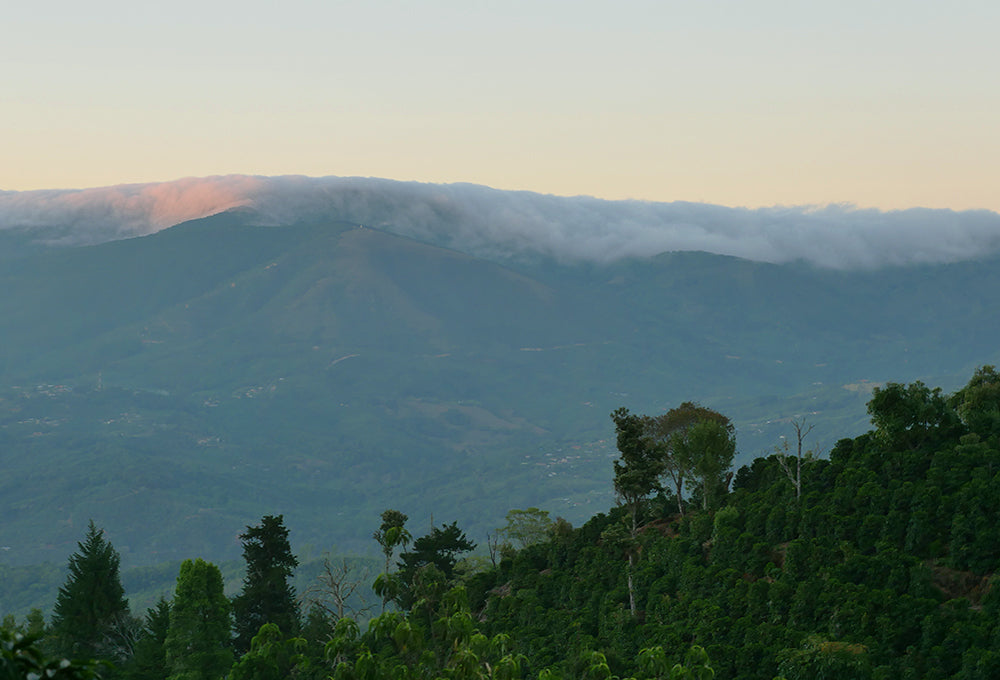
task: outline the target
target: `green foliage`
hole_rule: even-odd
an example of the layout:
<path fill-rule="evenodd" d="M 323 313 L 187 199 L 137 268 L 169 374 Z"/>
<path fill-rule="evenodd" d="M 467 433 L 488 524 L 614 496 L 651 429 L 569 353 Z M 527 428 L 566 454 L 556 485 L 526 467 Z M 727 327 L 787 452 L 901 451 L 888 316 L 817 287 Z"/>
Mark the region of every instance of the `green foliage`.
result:
<path fill-rule="evenodd" d="M 661 458 L 662 474 L 671 482 L 677 502 L 678 514 L 683 515 L 684 511 L 682 500 L 685 483 L 691 484 L 688 476 L 699 473 L 698 466 L 705 468 L 705 461 L 699 461 L 699 456 L 705 453 L 693 447 L 691 436 L 695 431 L 691 429 L 702 422 L 714 422 L 725 428 L 729 435 L 733 436 L 733 427 L 729 419 L 716 411 L 693 402 L 687 401 L 661 415 L 653 417 L 647 416 L 643 418 L 644 435 L 649 443 L 657 449 L 657 455 Z M 732 462 L 731 458 L 725 463 L 724 470 L 728 470 Z"/>
<path fill-rule="evenodd" d="M 413 583 L 417 571 L 422 567 L 430 565 L 438 569 L 446 580 L 453 577 L 458 555 L 474 550 L 476 546 L 458 527 L 456 521 L 441 527 L 435 527 L 427 534 L 415 540 L 411 551 L 402 553 L 400 569 L 404 583 Z"/>
<path fill-rule="evenodd" d="M 135 645 L 134 652 L 124 669 L 127 680 L 166 680 L 168 673 L 165 647 L 170 625 L 170 603 L 162 598 L 155 606 L 147 611 L 141 636 Z"/>
<path fill-rule="evenodd" d="M 877 430 L 877 436 L 888 446 L 899 451 L 912 450 L 931 443 L 938 436 L 947 436 L 953 432 L 958 420 L 954 410 L 950 408 L 940 388 L 930 389 L 919 380 L 906 386 L 896 383 L 889 383 L 882 387 L 876 387 L 868 406 L 868 411 Z"/>
<path fill-rule="evenodd" d="M 867 649 L 862 645 L 824 640 L 816 636 L 811 636 L 806 640 L 801 648 L 782 652 L 780 656 L 779 673 L 788 680 L 839 680 L 845 678 L 861 680 L 871 677 L 871 669 Z"/>
<path fill-rule="evenodd" d="M 1000 435 L 1000 376 L 994 366 L 988 365 L 977 369 L 967 385 L 952 396 L 949 402 L 970 432 L 976 434 L 983 440 L 988 440 L 996 448 Z"/>
<path fill-rule="evenodd" d="M 289 530 L 283 525 L 283 515 L 265 515 L 258 526 L 248 526 L 245 532 L 240 535 L 246 567 L 246 572 L 241 593 L 233 599 L 232 607 L 235 633 L 234 647 L 238 653 L 245 653 L 250 647 L 251 641 L 264 624 L 271 623 L 286 631 L 294 633 L 299 628 L 299 610 L 294 589 L 288 582 L 298 564 L 297 558 L 292 554 L 288 538 Z"/>
<path fill-rule="evenodd" d="M 170 623 L 164 646 L 169 680 L 216 680 L 226 674 L 233 661 L 233 654 L 230 647 L 230 604 L 223 591 L 222 575 L 217 566 L 199 559 L 185 560 L 180 567 L 175 594 L 170 611 Z"/>
<path fill-rule="evenodd" d="M 384 614 L 387 603 L 396 599 L 401 594 L 400 579 L 390 573 L 390 562 L 397 547 L 405 548 L 413 537 L 405 527 L 408 516 L 401 512 L 390 508 L 381 513 L 381 526 L 373 533 L 373 537 L 380 546 L 385 558 L 384 572 L 376 579 L 373 589 L 382 600 L 382 611 Z"/>
<path fill-rule="evenodd" d="M 103 535 L 103 530 L 90 521 L 85 537 L 78 545 L 77 551 L 70 556 L 68 564 L 69 574 L 57 597 L 51 622 L 52 636 L 57 652 L 68 657 L 112 659 L 120 658 L 123 653 L 119 643 L 121 630 L 130 625 L 130 614 L 119 575 L 120 557 L 111 544 Z"/>
<path fill-rule="evenodd" d="M 547 512 L 534 507 L 530 507 L 526 509 L 510 509 L 506 515 L 506 524 L 501 528 L 497 530 L 498 538 L 516 549 L 522 549 L 543 542 L 551 537 L 554 524 Z"/>
<path fill-rule="evenodd" d="M 304 653 L 308 644 L 304 638 L 290 637 L 283 634 L 277 625 L 270 623 L 263 625 L 257 635 L 253 637 L 249 651 L 236 662 L 227 676 L 227 680 L 282 680 L 295 676 L 301 676 L 309 672 L 309 659 Z"/>
<path fill-rule="evenodd" d="M 389 564 L 396 547 L 405 547 L 413 538 L 405 526 L 408 516 L 401 512 L 390 508 L 381 513 L 381 526 L 374 532 L 373 537 L 380 546 L 385 556 L 385 573 L 389 573 Z"/>
<path fill-rule="evenodd" d="M 0 628 L 0 680 L 38 680 L 42 678 L 53 680 L 97 680 L 101 677 L 99 664 L 93 661 L 71 661 L 59 658 L 51 658 L 45 655 L 38 645 L 38 638 Z"/>
<path fill-rule="evenodd" d="M 729 471 L 736 452 L 735 433 L 731 424 L 713 419 L 699 420 L 687 429 L 685 438 L 677 446 L 683 458 L 690 462 L 690 476 L 687 481 L 688 488 L 697 496 L 701 498 L 703 509 L 715 508 L 727 492 L 731 475 Z"/>
<path fill-rule="evenodd" d="M 621 457 L 614 461 L 614 489 L 629 509 L 634 525 L 639 503 L 654 491 L 660 488 L 658 479 L 663 471 L 663 462 L 654 447 L 645 435 L 645 424 L 642 416 L 630 413 L 626 408 L 622 407 L 612 412 L 611 417 L 615 424 L 617 445 Z"/>
<path fill-rule="evenodd" d="M 301 638 L 287 638 L 276 625 L 262 625 L 248 652 L 234 667 L 216 665 L 215 677 L 274 677 L 429 680 L 439 678 L 726 678 L 756 680 L 811 678 L 992 679 L 1000 669 L 997 579 L 1000 537 L 992 520 L 1000 511 L 1000 450 L 989 430 L 989 399 L 970 396 L 993 388 L 989 370 L 981 369 L 966 387 L 949 397 L 919 384 L 886 388 L 872 403 L 881 425 L 868 434 L 838 442 L 827 460 L 810 460 L 797 489 L 779 455 L 760 459 L 738 473 L 734 491 L 721 506 L 725 480 L 718 467 L 696 473 L 721 484 L 693 494 L 696 500 L 682 517 L 661 497 L 597 515 L 576 530 L 566 523 L 490 567 L 460 578 L 466 587 L 456 587 L 456 558 L 474 545 L 454 523 L 431 531 L 400 557 L 400 572 L 380 575 L 376 589 L 384 595 L 398 594 L 405 607 L 371 619 L 366 628 L 346 615 L 337 620 L 314 607 Z M 179 667 L 178 639 L 185 620 L 177 606 L 194 599 L 180 577 L 172 612 L 164 602 L 151 611 L 131 662 L 122 669 L 124 677 L 164 679 L 139 658 L 153 659 L 166 617 L 166 662 L 171 677 L 198 677 L 193 668 Z M 691 424 L 680 447 L 706 451 L 726 450 L 732 431 L 711 418 Z M 400 522 L 383 517 L 382 538 L 394 544 Z M 619 412 L 626 431 L 633 426 L 627 412 Z M 226 606 L 219 581 L 215 600 Z M 527 512 L 533 519 L 548 518 L 530 508 Z"/>

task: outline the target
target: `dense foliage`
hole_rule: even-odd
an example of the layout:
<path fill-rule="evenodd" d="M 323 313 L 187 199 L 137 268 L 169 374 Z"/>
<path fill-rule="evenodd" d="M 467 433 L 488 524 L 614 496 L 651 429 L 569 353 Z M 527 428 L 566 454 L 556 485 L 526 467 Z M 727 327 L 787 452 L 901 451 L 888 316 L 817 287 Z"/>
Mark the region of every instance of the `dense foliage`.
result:
<path fill-rule="evenodd" d="M 1000 444 L 1000 374 L 985 366 L 961 389 L 949 395 L 919 383 L 877 387 L 868 406 L 874 429 L 858 438 L 840 440 L 825 459 L 809 454 L 806 421 L 795 419 L 789 432 L 795 443 L 740 469 L 732 479 L 714 463 L 690 472 L 692 494 L 678 498 L 675 483 L 656 456 L 716 452 L 716 461 L 729 457 L 731 432 L 718 414 L 692 419 L 665 449 L 663 431 L 649 426 L 654 420 L 619 410 L 613 414 L 622 455 L 614 469 L 622 504 L 575 528 L 534 508 L 512 513 L 496 535 L 508 538 L 491 561 L 459 559 L 475 545 L 454 522 L 415 539 L 391 572 L 390 557 L 410 539 L 402 512 L 388 510 L 375 537 L 386 558 L 382 597 L 397 604 L 369 621 L 317 607 L 287 629 L 270 620 L 260 627 L 245 654 L 235 660 L 230 654 L 229 607 L 209 564 L 184 562 L 173 602 L 149 613 L 133 655 L 116 670 L 131 678 L 210 677 L 187 664 L 184 654 L 205 654 L 196 665 L 233 678 L 433 679 L 438 678 L 706 678 L 759 680 L 813 678 L 968 680 L 1000 677 Z M 211 629 L 193 629 L 195 620 L 213 621 Z M 183 613 L 202 606 L 201 620 Z"/>
<path fill-rule="evenodd" d="M 288 582 L 299 562 L 292 553 L 288 538 L 289 531 L 284 525 L 282 515 L 262 517 L 260 525 L 248 527 L 240 537 L 243 545 L 246 573 L 241 593 L 233 599 L 232 606 L 235 632 L 234 647 L 238 653 L 246 653 L 250 648 L 252 640 L 264 624 L 271 623 L 288 632 L 297 631 L 300 613 L 294 588 Z"/>
<path fill-rule="evenodd" d="M 61 587 L 55 604 L 51 627 L 51 641 L 54 648 L 62 655 L 73 658 L 96 658 L 113 659 L 127 652 L 127 630 L 130 625 L 128 604 L 119 574 L 120 556 L 100 530 L 91 520 L 85 537 L 78 545 L 78 551 L 69 557 L 68 568 L 69 574 L 65 584 Z"/>

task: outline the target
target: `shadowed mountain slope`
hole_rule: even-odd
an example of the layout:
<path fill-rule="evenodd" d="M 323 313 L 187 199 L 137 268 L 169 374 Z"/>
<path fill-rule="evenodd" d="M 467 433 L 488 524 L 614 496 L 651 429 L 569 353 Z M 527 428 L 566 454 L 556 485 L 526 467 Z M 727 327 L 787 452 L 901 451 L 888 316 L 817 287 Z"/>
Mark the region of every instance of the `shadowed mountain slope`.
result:
<path fill-rule="evenodd" d="M 298 541 L 366 550 L 380 510 L 394 506 L 411 515 L 419 532 L 433 513 L 447 512 L 479 540 L 513 507 L 539 506 L 578 522 L 611 502 L 612 409 L 621 405 L 654 414 L 685 400 L 698 400 L 735 418 L 742 463 L 778 442 L 792 416 L 810 414 L 820 447 L 867 428 L 864 404 L 873 381 L 922 379 L 950 390 L 977 365 L 999 361 L 1000 271 L 995 260 L 841 273 L 802 265 L 775 265 L 701 253 L 673 253 L 603 265 L 529 261 L 490 261 L 382 231 L 333 220 L 278 227 L 254 226 L 254 213 L 239 209 L 139 238 L 77 248 L 37 248 L 0 260 L 0 453 L 6 473 L 0 480 L 2 559 L 16 563 L 65 559 L 91 516 L 110 531 L 126 559 L 138 564 L 201 555 L 217 559 L 238 555 L 238 531 L 265 513 L 284 513 Z"/>

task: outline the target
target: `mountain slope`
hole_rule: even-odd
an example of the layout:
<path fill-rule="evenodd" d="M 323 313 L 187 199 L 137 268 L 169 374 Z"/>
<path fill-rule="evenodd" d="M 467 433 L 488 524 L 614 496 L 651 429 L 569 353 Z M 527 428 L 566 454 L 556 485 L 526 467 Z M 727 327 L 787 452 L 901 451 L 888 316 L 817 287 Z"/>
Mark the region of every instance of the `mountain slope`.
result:
<path fill-rule="evenodd" d="M 241 209 L 173 227 L 150 236 L 79 248 L 43 249 L 0 261 L 0 335 L 0 455 L 7 473 L 0 481 L 2 559 L 17 563 L 65 559 L 90 516 L 109 530 L 128 561 L 143 563 L 201 555 L 221 558 L 238 555 L 237 532 L 264 513 L 285 513 L 300 542 L 365 549 L 381 509 L 397 506 L 424 527 L 431 513 L 450 507 L 471 536 L 482 538 L 511 507 L 541 506 L 577 522 L 610 503 L 611 410 L 620 405 L 651 414 L 693 398 L 719 409 L 736 420 L 742 462 L 777 443 L 790 417 L 810 413 L 819 446 L 866 428 L 864 405 L 872 381 L 921 379 L 953 389 L 978 364 L 1000 361 L 995 339 L 1000 328 L 1000 268 L 990 261 L 845 272 L 755 262 L 702 253 L 674 253 L 601 265 L 534 260 L 493 262 L 379 230 L 330 219 L 279 227 L 254 226 L 258 216 Z"/>

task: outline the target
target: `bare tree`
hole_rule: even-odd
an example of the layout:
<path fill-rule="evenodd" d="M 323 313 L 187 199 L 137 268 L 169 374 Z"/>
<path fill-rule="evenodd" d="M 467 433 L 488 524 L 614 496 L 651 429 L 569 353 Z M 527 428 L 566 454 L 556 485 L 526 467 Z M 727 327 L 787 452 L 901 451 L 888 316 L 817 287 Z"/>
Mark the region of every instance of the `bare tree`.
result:
<path fill-rule="evenodd" d="M 303 594 L 301 600 L 303 605 L 317 606 L 328 614 L 334 622 L 348 617 L 356 620 L 359 616 L 370 611 L 373 607 L 364 601 L 362 588 L 370 576 L 370 570 L 366 567 L 359 568 L 351 564 L 347 558 L 332 560 L 328 554 L 324 558 L 321 572 L 314 583 Z"/>
<path fill-rule="evenodd" d="M 801 419 L 796 418 L 791 421 L 796 437 L 796 454 L 793 461 L 790 455 L 790 444 L 785 438 L 780 446 L 775 446 L 775 451 L 780 467 L 795 489 L 797 502 L 801 499 L 802 465 L 804 460 L 811 460 L 819 454 L 812 450 L 803 451 L 804 438 L 812 431 L 814 425 L 810 424 L 807 427 L 805 418 Z"/>

